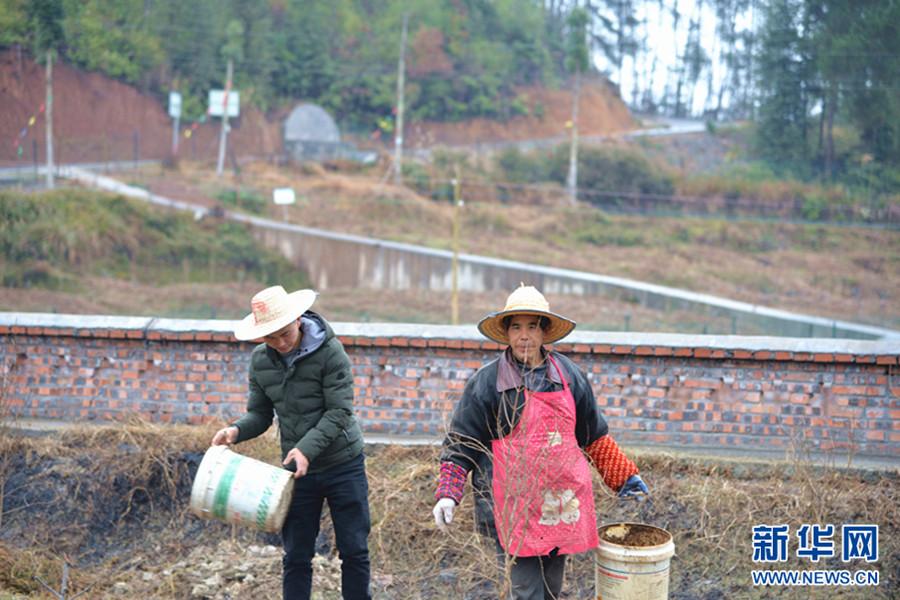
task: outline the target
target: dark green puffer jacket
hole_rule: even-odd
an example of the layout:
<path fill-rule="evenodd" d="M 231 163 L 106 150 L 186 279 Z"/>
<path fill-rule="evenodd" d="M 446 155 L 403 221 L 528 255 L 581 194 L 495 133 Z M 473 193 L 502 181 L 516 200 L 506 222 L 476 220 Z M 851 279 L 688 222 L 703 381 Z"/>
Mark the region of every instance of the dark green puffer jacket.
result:
<path fill-rule="evenodd" d="M 303 320 L 315 320 L 314 328 L 325 335 L 318 345 L 287 368 L 277 352 L 264 343 L 257 346 L 251 356 L 249 372 L 249 394 L 246 414 L 234 424 L 239 428 L 238 442 L 253 438 L 265 432 L 273 421 L 273 414 L 277 414 L 280 429 L 282 458 L 295 446 L 309 459 L 309 473 L 322 471 L 356 457 L 362 452 L 363 444 L 361 429 L 353 414 L 353 378 L 349 359 L 342 345 L 325 319 L 310 310 L 303 315 Z M 293 461 L 287 468 L 294 470 Z"/>

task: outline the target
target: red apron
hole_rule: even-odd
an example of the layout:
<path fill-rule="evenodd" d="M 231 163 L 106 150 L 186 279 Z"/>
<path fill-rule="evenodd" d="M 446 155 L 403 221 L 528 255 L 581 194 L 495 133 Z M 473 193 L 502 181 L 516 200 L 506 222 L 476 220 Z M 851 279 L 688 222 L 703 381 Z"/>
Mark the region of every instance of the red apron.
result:
<path fill-rule="evenodd" d="M 494 518 L 501 546 L 511 555 L 521 557 L 548 555 L 556 547 L 560 555 L 586 551 L 599 546 L 592 488 L 590 466 L 578 444 L 575 435 L 576 416 L 574 399 L 565 377 L 556 362 L 548 355 L 550 363 L 560 375 L 564 389 L 557 392 L 532 392 L 526 389 L 525 404 L 518 423 L 508 436 L 492 441 Z"/>

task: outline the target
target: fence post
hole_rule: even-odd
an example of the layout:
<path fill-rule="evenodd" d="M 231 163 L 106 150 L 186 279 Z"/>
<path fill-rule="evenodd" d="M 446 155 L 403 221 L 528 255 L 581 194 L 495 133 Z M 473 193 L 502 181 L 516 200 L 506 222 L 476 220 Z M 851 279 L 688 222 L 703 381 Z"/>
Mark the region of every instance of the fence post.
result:
<path fill-rule="evenodd" d="M 34 178 L 36 182 L 38 178 L 38 145 L 36 139 L 32 139 L 32 148 L 33 162 Z"/>
<path fill-rule="evenodd" d="M 139 132 L 136 130 L 134 130 L 133 135 L 133 153 L 134 167 L 137 168 L 139 159 L 139 151 L 140 143 Z"/>

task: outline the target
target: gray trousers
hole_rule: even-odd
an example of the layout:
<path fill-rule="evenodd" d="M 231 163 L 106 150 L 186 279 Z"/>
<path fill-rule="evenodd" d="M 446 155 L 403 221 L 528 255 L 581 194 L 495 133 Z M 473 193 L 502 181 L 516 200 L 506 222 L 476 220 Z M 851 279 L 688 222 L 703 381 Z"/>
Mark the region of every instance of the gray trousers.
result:
<path fill-rule="evenodd" d="M 505 566 L 507 558 L 513 562 L 510 573 L 512 589 L 509 600 L 558 600 L 563 584 L 566 556 L 553 554 L 537 557 L 509 557 L 495 539 L 499 564 L 502 570 Z"/>

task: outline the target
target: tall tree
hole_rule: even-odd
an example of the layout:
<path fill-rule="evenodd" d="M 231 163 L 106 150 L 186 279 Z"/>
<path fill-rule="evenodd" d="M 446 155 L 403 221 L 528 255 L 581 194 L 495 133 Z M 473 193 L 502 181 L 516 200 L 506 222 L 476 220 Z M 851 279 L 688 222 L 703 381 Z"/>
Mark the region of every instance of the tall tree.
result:
<path fill-rule="evenodd" d="M 766 8 L 760 41 L 761 46 L 758 58 L 758 86 L 760 102 L 756 141 L 768 160 L 781 168 L 798 167 L 807 160 L 807 117 L 809 110 L 809 90 L 811 85 L 807 46 L 800 34 L 801 26 L 809 23 L 803 0 L 772 0 Z"/>
<path fill-rule="evenodd" d="M 142 0 L 66 0 L 66 18 L 64 24 L 67 43 L 66 58 L 74 64 L 93 71 L 101 71 L 112 77 L 122 79 L 133 84 L 141 81 L 144 76 L 161 64 L 164 59 L 160 38 L 152 29 L 146 14 L 146 3 Z"/>

